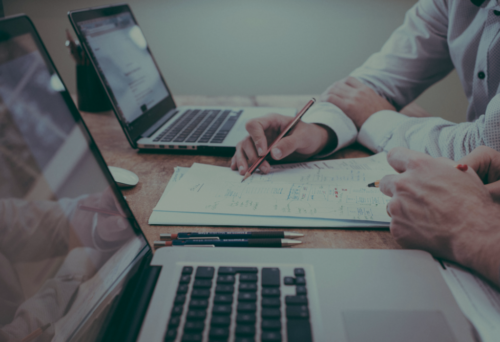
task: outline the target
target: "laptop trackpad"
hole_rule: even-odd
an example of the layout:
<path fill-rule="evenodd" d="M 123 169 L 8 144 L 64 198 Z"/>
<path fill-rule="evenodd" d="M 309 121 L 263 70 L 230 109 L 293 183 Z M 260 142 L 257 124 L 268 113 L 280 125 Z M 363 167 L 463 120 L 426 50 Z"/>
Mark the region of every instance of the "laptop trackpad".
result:
<path fill-rule="evenodd" d="M 455 339 L 443 315 L 440 311 L 345 311 L 343 315 L 344 324 L 349 342 L 416 342 L 429 341 L 454 342 Z"/>

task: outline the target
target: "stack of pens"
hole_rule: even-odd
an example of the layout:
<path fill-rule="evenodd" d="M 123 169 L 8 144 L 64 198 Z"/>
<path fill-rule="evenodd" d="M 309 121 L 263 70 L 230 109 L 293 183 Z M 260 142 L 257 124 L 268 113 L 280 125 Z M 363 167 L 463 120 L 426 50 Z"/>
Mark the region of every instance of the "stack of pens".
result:
<path fill-rule="evenodd" d="M 250 232 L 203 232 L 197 233 L 193 232 L 172 234 L 160 234 L 161 241 L 154 241 L 154 248 L 172 246 L 213 247 L 289 247 L 300 244 L 302 242 L 294 239 L 303 236 L 303 234 L 297 233 L 278 231 L 268 231 L 264 232 L 256 231 Z"/>

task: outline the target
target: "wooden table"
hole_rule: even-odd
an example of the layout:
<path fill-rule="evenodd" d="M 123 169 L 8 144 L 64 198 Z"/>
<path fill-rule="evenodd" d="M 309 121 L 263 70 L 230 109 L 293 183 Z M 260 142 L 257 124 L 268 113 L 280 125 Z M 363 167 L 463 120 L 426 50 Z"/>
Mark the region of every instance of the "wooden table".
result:
<path fill-rule="evenodd" d="M 161 196 L 176 166 L 189 167 L 195 162 L 223 166 L 230 166 L 230 158 L 211 156 L 140 152 L 131 148 L 112 111 L 102 113 L 82 113 L 85 121 L 108 165 L 121 167 L 132 171 L 137 174 L 140 180 L 138 185 L 131 189 L 123 191 L 132 210 L 150 244 L 155 240 L 159 240 L 159 233 L 172 233 L 186 231 L 215 231 L 215 227 L 171 226 L 152 226 L 148 224 L 149 217 Z M 282 229 L 305 234 L 299 247 L 342 248 L 363 248 L 396 249 L 401 248 L 395 242 L 387 229 L 370 230 L 364 229 L 304 229 Z M 276 106 L 301 108 L 312 96 L 263 96 L 245 97 L 241 96 L 221 97 L 189 96 L 176 96 L 176 105 L 209 105 L 232 106 Z M 355 146 L 337 152 L 332 158 L 346 158 L 365 157 L 369 155 L 368 151 L 360 146 Z M 217 230 L 255 230 L 260 228 L 234 228 L 224 227 Z"/>

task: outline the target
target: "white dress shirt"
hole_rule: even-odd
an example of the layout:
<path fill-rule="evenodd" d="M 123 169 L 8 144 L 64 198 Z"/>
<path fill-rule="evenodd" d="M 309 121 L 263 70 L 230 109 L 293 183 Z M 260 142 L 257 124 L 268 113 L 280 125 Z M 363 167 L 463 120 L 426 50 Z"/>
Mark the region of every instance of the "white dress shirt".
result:
<path fill-rule="evenodd" d="M 408 117 L 395 111 L 384 110 L 373 114 L 363 125 L 358 133 L 352 121 L 337 107 L 327 102 L 319 103 L 306 114 L 303 121 L 329 126 L 338 136 L 338 145 L 332 153 L 356 140 L 374 152 L 387 151 L 394 147 L 400 146 L 427 153 L 433 156 L 442 156 L 457 160 L 468 154 L 477 146 L 484 145 L 500 150 L 500 0 L 486 0 L 479 8 L 469 0 L 421 0 L 407 12 L 403 25 L 396 30 L 378 53 L 373 54 L 360 68 L 353 71 L 351 75 L 371 87 L 380 95 L 387 99 L 398 111 L 418 97 L 423 91 L 446 76 L 455 68 L 457 72 L 469 102 L 467 113 L 467 122 L 456 124 L 437 117 L 423 118 Z M 442 101 L 454 101 L 451 97 Z"/>

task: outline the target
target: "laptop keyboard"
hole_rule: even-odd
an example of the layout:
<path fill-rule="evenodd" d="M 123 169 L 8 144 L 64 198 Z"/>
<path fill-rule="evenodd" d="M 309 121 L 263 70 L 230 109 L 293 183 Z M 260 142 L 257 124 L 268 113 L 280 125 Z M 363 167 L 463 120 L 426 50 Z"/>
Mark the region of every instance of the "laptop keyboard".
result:
<path fill-rule="evenodd" d="M 159 134 L 153 141 L 156 142 L 173 142 L 178 143 L 183 142 L 196 143 L 222 143 L 229 132 L 241 115 L 243 111 L 235 112 L 228 110 L 222 110 L 213 109 L 209 110 L 187 110 L 183 113 L 168 127 Z"/>
<path fill-rule="evenodd" d="M 284 277 L 282 282 L 280 268 L 234 267 L 200 267 L 184 266 L 182 271 L 165 336 L 165 342 L 218 341 L 253 342 L 257 341 L 268 342 L 276 341 L 301 342 L 312 341 L 312 331 L 310 322 L 305 273 L 304 268 L 294 268 L 294 276 Z M 286 286 L 295 286 L 296 295 L 286 295 L 282 304 L 281 289 L 282 283 Z M 285 337 L 282 333 L 282 322 L 284 326 Z"/>

